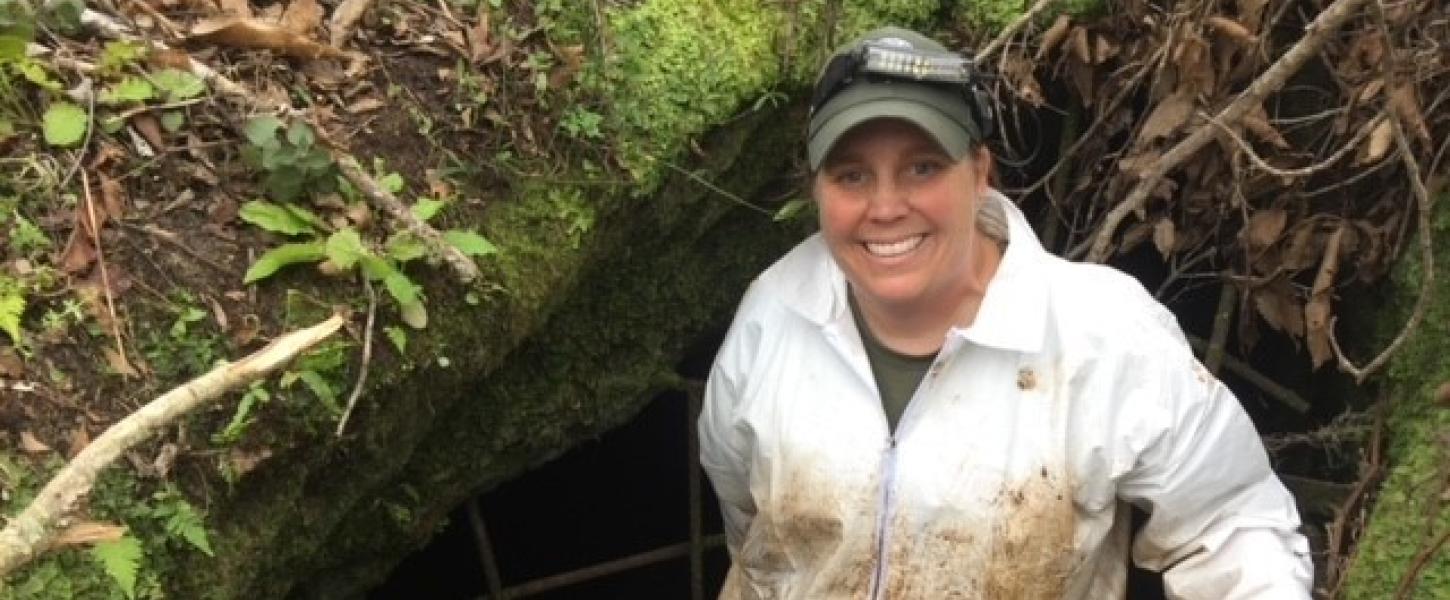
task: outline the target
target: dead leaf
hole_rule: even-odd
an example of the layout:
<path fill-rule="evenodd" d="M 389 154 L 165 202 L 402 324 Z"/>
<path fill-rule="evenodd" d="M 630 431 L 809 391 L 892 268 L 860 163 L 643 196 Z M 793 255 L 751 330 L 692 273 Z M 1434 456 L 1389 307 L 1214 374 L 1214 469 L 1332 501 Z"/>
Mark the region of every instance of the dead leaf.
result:
<path fill-rule="evenodd" d="M 50 447 L 43 443 L 31 432 L 27 430 L 21 432 L 21 449 L 28 454 L 40 454 L 53 451 Z"/>
<path fill-rule="evenodd" d="M 1094 59 L 1098 65 L 1118 55 L 1120 48 L 1117 44 L 1103 35 L 1096 36 L 1094 52 Z"/>
<path fill-rule="evenodd" d="M 1356 160 L 1356 164 L 1361 165 L 1375 163 L 1384 157 L 1393 142 L 1393 127 L 1391 121 L 1387 118 L 1382 118 L 1371 132 L 1366 149 Z"/>
<path fill-rule="evenodd" d="M 1327 242 L 1321 264 L 1312 286 L 1309 300 L 1304 309 L 1306 336 L 1313 366 L 1316 370 L 1332 357 L 1332 349 L 1329 339 L 1329 329 L 1332 313 L 1331 303 L 1334 282 L 1339 266 L 1340 244 L 1347 226 L 1341 223 L 1330 236 Z"/>
<path fill-rule="evenodd" d="M 476 65 L 489 55 L 494 49 L 491 39 L 490 18 L 487 3 L 479 3 L 478 13 L 475 25 L 465 31 L 470 62 Z"/>
<path fill-rule="evenodd" d="M 357 22 L 362 18 L 368 8 L 372 4 L 372 0 L 345 0 L 334 9 L 329 21 L 330 37 L 330 45 L 336 48 L 340 48 L 353 31 Z"/>
<path fill-rule="evenodd" d="M 1360 103 L 1367 103 L 1375 98 L 1384 88 L 1384 81 L 1381 79 L 1374 79 L 1364 85 L 1357 96 Z"/>
<path fill-rule="evenodd" d="M 1256 32 L 1260 30 L 1261 21 L 1263 12 L 1268 3 L 1268 0 L 1238 0 L 1238 11 L 1239 19 L 1246 28 L 1252 32 Z"/>
<path fill-rule="evenodd" d="M 310 37 L 312 33 L 322 22 L 323 10 L 316 0 L 294 0 L 287 5 L 279 23 L 283 29 L 301 35 Z"/>
<path fill-rule="evenodd" d="M 194 43 L 198 42 L 221 46 L 272 50 L 288 56 L 309 60 L 321 58 L 344 58 L 347 54 L 335 48 L 317 43 L 307 37 L 285 29 L 280 26 L 253 19 L 228 18 L 203 21 L 195 26 L 186 41 Z"/>
<path fill-rule="evenodd" d="M 1250 217 L 1249 222 L 1244 230 L 1245 239 L 1249 248 L 1257 250 L 1269 247 L 1277 241 L 1282 233 L 1287 222 L 1287 211 L 1279 208 L 1271 208 L 1257 211 Z"/>
<path fill-rule="evenodd" d="M 60 258 L 60 266 L 63 271 L 70 274 L 80 274 L 86 272 L 97 256 L 95 249 L 89 237 L 85 233 L 83 226 L 77 222 L 77 226 L 73 228 Z"/>
<path fill-rule="evenodd" d="M 151 465 L 158 477 L 165 479 L 174 465 L 180 450 L 177 444 L 168 442 L 164 444 L 153 461 Z"/>
<path fill-rule="evenodd" d="M 103 353 L 110 368 L 118 374 L 128 378 L 138 378 L 140 375 L 124 356 L 111 347 L 104 347 Z"/>
<path fill-rule="evenodd" d="M 1236 21 L 1227 17 L 1217 15 L 1206 18 L 1206 22 L 1214 31 L 1246 46 L 1251 46 L 1257 43 L 1258 39 L 1248 28 Z"/>
<path fill-rule="evenodd" d="M 1290 145 L 1268 119 L 1267 111 L 1260 105 L 1252 109 L 1242 117 L 1245 128 L 1261 141 L 1268 143 L 1278 149 L 1288 149 Z"/>
<path fill-rule="evenodd" d="M 1192 95 L 1184 91 L 1180 90 L 1167 97 L 1154 108 L 1140 130 L 1138 141 L 1138 145 L 1145 145 L 1157 139 L 1171 136 L 1186 124 L 1194 106 L 1194 101 Z"/>
<path fill-rule="evenodd" d="M 163 150 L 167 147 L 160 123 L 154 116 L 146 112 L 142 112 L 131 117 L 130 122 L 145 141 L 155 150 Z"/>
<path fill-rule="evenodd" d="M 229 457 L 233 471 L 239 476 L 253 471 L 259 464 L 272 456 L 272 451 L 267 448 L 263 448 L 253 451 L 249 451 L 234 447 L 231 451 Z"/>
<path fill-rule="evenodd" d="M 83 418 L 72 432 L 69 442 L 69 446 L 67 452 L 67 458 L 73 458 L 90 443 L 91 440 L 84 424 Z"/>
<path fill-rule="evenodd" d="M 1080 25 L 1073 28 L 1071 35 L 1072 51 L 1080 63 L 1087 65 L 1094 64 L 1092 54 L 1088 30 Z"/>
<path fill-rule="evenodd" d="M 1421 110 L 1421 104 L 1415 87 L 1410 84 L 1399 84 L 1389 91 L 1389 104 L 1396 112 L 1409 133 L 1414 135 L 1427 144 L 1432 144 L 1431 135 Z"/>
<path fill-rule="evenodd" d="M 120 182 L 103 174 L 99 174 L 100 182 L 100 188 L 104 209 L 110 218 L 120 220 L 124 215 L 124 190 Z"/>
<path fill-rule="evenodd" d="M 23 360 L 21 358 L 12 347 L 0 348 L 0 377 L 11 379 L 19 379 L 24 377 L 25 372 Z"/>
<path fill-rule="evenodd" d="M 106 542 L 120 539 L 128 529 L 124 525 L 93 521 L 81 521 L 70 525 L 60 532 L 53 543 L 59 547 Z"/>
<path fill-rule="evenodd" d="M 568 85 L 582 68 L 583 64 L 584 48 L 583 44 L 559 47 L 556 53 L 561 63 L 553 68 L 548 79 L 550 89 L 558 90 Z"/>
<path fill-rule="evenodd" d="M 248 0 L 218 0 L 222 14 L 240 17 L 251 17 L 253 13 Z"/>
<path fill-rule="evenodd" d="M 1095 78 L 1095 70 L 1088 64 L 1075 61 L 1071 61 L 1067 69 L 1070 78 L 1084 106 L 1089 107 L 1094 106 Z"/>
<path fill-rule="evenodd" d="M 1155 246 L 1165 260 L 1170 257 L 1174 250 L 1176 238 L 1175 231 L 1175 226 L 1172 219 L 1163 216 L 1155 225 L 1153 231 L 1153 241 Z"/>
<path fill-rule="evenodd" d="M 242 316 L 238 328 L 232 333 L 231 337 L 234 344 L 239 347 L 243 347 L 249 344 L 256 339 L 261 330 L 260 319 L 256 314 L 247 314 Z"/>
<path fill-rule="evenodd" d="M 1065 12 L 1058 15 L 1053 23 L 1044 33 L 1037 52 L 1034 60 L 1040 60 L 1057 48 L 1066 38 L 1070 31 L 1071 19 Z"/>
<path fill-rule="evenodd" d="M 1272 327 L 1297 339 L 1304 336 L 1303 312 L 1295 296 L 1293 288 L 1283 280 L 1278 280 L 1273 284 L 1252 293 L 1254 304 L 1259 315 Z"/>

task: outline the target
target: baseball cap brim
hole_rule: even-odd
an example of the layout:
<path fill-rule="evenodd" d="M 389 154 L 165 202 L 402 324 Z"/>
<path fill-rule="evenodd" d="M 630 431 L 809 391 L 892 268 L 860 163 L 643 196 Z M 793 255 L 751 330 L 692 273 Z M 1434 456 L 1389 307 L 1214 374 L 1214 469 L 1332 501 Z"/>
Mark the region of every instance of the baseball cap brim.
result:
<path fill-rule="evenodd" d="M 937 90 L 922 90 L 913 85 L 858 84 L 830 101 L 821 112 L 820 118 L 814 119 L 807 143 L 808 161 L 812 171 L 818 170 L 834 147 L 851 129 L 868 121 L 886 118 L 900 119 L 914 124 L 932 137 L 954 161 L 966 154 L 976 136 L 969 119 L 962 116 L 954 117 L 942 111 L 943 100 L 936 97 Z"/>

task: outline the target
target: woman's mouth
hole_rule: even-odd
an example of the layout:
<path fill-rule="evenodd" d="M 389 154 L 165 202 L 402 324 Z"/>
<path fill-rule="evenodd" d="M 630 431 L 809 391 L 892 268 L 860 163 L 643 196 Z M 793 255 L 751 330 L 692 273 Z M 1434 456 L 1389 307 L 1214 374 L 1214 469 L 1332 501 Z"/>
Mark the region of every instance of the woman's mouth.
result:
<path fill-rule="evenodd" d="M 869 253 L 877 257 L 888 258 L 904 255 L 917 248 L 925 238 L 927 234 L 918 234 L 902 239 L 889 242 L 864 242 L 863 245 Z"/>

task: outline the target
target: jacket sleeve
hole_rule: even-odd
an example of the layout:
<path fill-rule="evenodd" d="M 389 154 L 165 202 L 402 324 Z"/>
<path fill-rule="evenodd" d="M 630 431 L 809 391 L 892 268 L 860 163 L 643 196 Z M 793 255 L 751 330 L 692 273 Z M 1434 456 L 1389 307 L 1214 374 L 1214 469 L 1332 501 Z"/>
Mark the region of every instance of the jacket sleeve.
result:
<path fill-rule="evenodd" d="M 1168 598 L 1189 600 L 1288 599 L 1309 599 L 1312 571 L 1307 540 L 1296 531 L 1300 523 L 1294 499 L 1273 472 L 1256 429 L 1233 394 L 1194 358 L 1175 323 L 1145 333 L 1154 339 L 1138 346 L 1124 400 L 1140 418 L 1135 460 L 1118 483 L 1118 496 L 1149 511 L 1150 517 L 1132 546 L 1133 559 L 1142 567 L 1163 572 Z"/>
<path fill-rule="evenodd" d="M 749 485 L 750 443 L 748 430 L 741 416 L 746 374 L 749 370 L 754 347 L 752 331 L 758 329 L 747 322 L 750 292 L 748 293 L 717 355 L 705 387 L 702 409 L 698 422 L 701 465 L 711 481 L 719 501 L 730 555 L 737 557 L 756 511 Z"/>

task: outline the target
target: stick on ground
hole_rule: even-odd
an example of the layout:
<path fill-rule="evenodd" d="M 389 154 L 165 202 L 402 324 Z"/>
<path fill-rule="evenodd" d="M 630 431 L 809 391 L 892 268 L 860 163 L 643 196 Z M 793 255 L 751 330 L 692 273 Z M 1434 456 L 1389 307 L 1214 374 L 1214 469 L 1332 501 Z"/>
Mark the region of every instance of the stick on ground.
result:
<path fill-rule="evenodd" d="M 337 331 L 344 322 L 342 316 L 335 315 L 320 324 L 279 337 L 263 348 L 235 363 L 225 364 L 164 394 L 110 427 L 82 450 L 50 480 L 31 503 L 0 532 L 0 578 L 30 561 L 49 548 L 58 532 L 57 523 L 75 508 L 79 500 L 87 495 L 100 473 L 126 451 L 154 435 L 177 419 L 233 390 L 265 376 Z"/>

